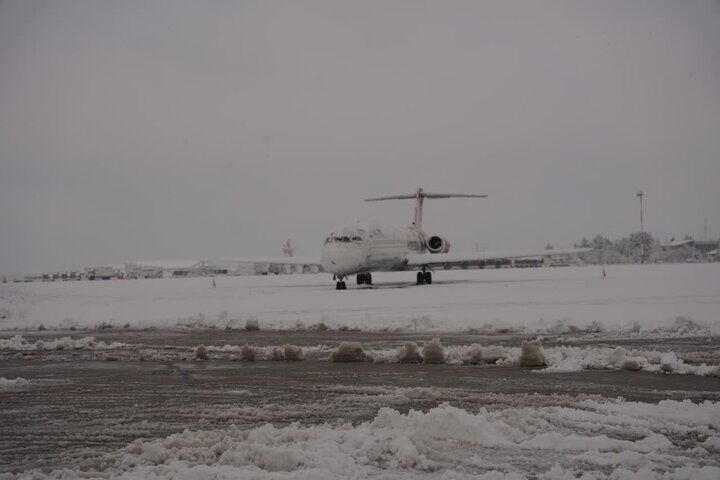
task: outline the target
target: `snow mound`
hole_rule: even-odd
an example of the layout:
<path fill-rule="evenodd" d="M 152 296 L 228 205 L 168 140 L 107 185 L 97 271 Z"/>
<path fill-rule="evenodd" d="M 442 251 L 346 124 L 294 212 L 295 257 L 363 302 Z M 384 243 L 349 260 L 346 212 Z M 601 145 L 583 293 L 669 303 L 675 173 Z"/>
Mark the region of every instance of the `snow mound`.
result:
<path fill-rule="evenodd" d="M 429 364 L 442 364 L 446 362 L 445 353 L 439 339 L 433 339 L 425 344 L 422 350 L 423 362 Z"/>
<path fill-rule="evenodd" d="M 361 362 L 369 359 L 360 343 L 354 342 L 341 342 L 336 350 L 331 355 L 331 360 L 334 362 Z"/>
<path fill-rule="evenodd" d="M 422 362 L 422 357 L 419 352 L 418 345 L 414 342 L 405 342 L 398 352 L 398 363 L 418 363 Z"/>
<path fill-rule="evenodd" d="M 521 367 L 539 367 L 544 366 L 547 364 L 542 346 L 540 340 L 528 341 L 522 343 L 521 348 L 521 354 L 519 362 Z"/>
<path fill-rule="evenodd" d="M 194 350 L 193 354 L 193 358 L 197 360 L 201 360 L 204 361 L 209 360 L 208 348 L 201 344 L 197 346 Z"/>
<path fill-rule="evenodd" d="M 272 347 L 268 355 L 268 359 L 271 361 L 282 361 L 283 359 L 283 355 L 282 350 L 278 347 Z"/>
<path fill-rule="evenodd" d="M 622 362 L 619 369 L 630 371 L 638 371 L 642 370 L 642 364 L 644 363 L 645 359 L 641 357 L 626 357 Z"/>
<path fill-rule="evenodd" d="M 620 346 L 614 348 L 604 347 L 586 347 L 586 348 L 562 346 L 545 350 L 545 354 L 549 367 L 538 372 L 556 373 L 581 371 L 585 369 L 594 370 L 615 370 L 644 371 L 658 373 L 709 376 L 720 376 L 720 369 L 717 365 L 697 364 L 689 364 L 678 358 L 675 352 L 666 352 L 639 350 L 630 351 Z"/>
<path fill-rule="evenodd" d="M 272 347 L 268 356 L 269 360 L 274 361 L 299 361 L 304 359 L 303 351 L 301 347 L 288 344 L 286 344 L 282 347 Z"/>
<path fill-rule="evenodd" d="M 301 347 L 296 345 L 286 344 L 282 346 L 263 346 L 263 347 L 246 344 L 242 346 L 227 344 L 222 346 L 214 345 L 210 345 L 206 347 L 209 352 L 216 352 L 221 354 L 236 353 L 240 353 L 240 359 L 249 361 L 258 360 L 281 361 L 291 361 L 304 360 L 307 354 L 311 354 L 322 357 L 326 360 L 332 348 L 324 345 Z"/>
<path fill-rule="evenodd" d="M 287 361 L 299 361 L 303 359 L 303 355 L 302 348 L 288 344 L 283 346 L 283 359 Z"/>
<path fill-rule="evenodd" d="M 495 346 L 491 346 L 481 349 L 482 360 L 486 363 L 490 363 L 492 364 L 507 359 L 507 353 L 505 349 L 501 347 Z"/>
<path fill-rule="evenodd" d="M 714 452 L 720 453 L 720 437 L 716 436 L 710 436 L 702 443 L 702 447 L 709 451 Z"/>
<path fill-rule="evenodd" d="M 130 347 L 130 345 L 118 342 L 113 342 L 109 344 L 102 341 L 96 341 L 95 338 L 90 336 L 79 338 L 64 337 L 52 340 L 38 340 L 34 342 L 29 341 L 20 335 L 16 335 L 8 339 L 0 339 L 0 350 L 21 351 L 41 351 L 64 350 L 110 350 Z"/>
<path fill-rule="evenodd" d="M 484 362 L 482 354 L 482 348 L 477 344 L 473 344 L 469 346 L 469 347 L 462 361 L 463 365 L 464 364 L 476 365 Z"/>
<path fill-rule="evenodd" d="M 472 344 L 468 346 L 454 346 L 446 347 L 446 362 L 450 364 L 476 365 L 481 364 L 492 364 L 501 363 L 509 356 L 505 347 L 493 346 L 483 347 L 477 344 Z"/>
<path fill-rule="evenodd" d="M 663 401 L 657 404 L 587 400 L 575 407 L 508 407 L 478 410 L 474 413 L 445 404 L 425 412 L 412 410 L 405 414 L 389 408 L 381 408 L 374 419 L 357 425 L 326 424 L 306 426 L 295 423 L 280 428 L 269 424 L 254 429 L 244 429 L 235 425 L 220 430 L 186 431 L 155 440 L 136 440 L 120 450 L 107 455 L 97 463 L 103 469 L 95 476 L 105 478 L 197 478 L 324 479 L 359 478 L 444 479 L 571 479 L 580 478 L 602 480 L 639 478 L 682 479 L 711 478 L 720 471 L 720 459 L 709 455 L 705 448 L 687 449 L 684 440 L 677 445 L 671 439 L 695 438 L 710 439 L 720 426 L 719 402 Z M 80 471 L 67 470 L 45 473 L 38 471 L 20 473 L 17 477 L 46 478 L 75 478 Z M 698 440 L 713 449 L 716 440 Z"/>
<path fill-rule="evenodd" d="M 26 379 L 19 377 L 13 379 L 9 379 L 4 377 L 0 377 L 0 391 L 22 390 L 29 387 L 30 381 Z"/>
<path fill-rule="evenodd" d="M 246 361 L 255 361 L 256 357 L 256 352 L 254 348 L 247 344 L 244 344 L 240 351 L 240 356 L 241 360 Z"/>
<path fill-rule="evenodd" d="M 663 330 L 676 333 L 680 335 L 687 335 L 706 334 L 707 330 L 706 326 L 702 325 L 691 318 L 687 316 L 678 316 L 669 327 L 665 327 Z"/>

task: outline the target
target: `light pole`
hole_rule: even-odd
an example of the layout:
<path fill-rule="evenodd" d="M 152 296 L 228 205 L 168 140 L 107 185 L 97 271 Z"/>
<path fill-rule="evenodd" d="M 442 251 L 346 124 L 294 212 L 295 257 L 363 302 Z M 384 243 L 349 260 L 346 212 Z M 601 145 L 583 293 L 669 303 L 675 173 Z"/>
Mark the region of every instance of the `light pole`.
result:
<path fill-rule="evenodd" d="M 641 235 L 640 240 L 641 260 L 641 264 L 644 264 L 645 255 L 644 252 L 644 239 L 643 216 L 643 198 L 644 194 L 641 190 L 636 195 L 640 200 L 640 231 Z"/>

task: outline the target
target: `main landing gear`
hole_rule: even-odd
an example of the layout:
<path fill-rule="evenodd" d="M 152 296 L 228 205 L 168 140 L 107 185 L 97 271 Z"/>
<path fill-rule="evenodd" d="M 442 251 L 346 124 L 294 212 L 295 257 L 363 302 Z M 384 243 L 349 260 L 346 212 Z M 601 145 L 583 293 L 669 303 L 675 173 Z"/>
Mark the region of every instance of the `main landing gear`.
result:
<path fill-rule="evenodd" d="M 368 285 L 372 285 L 372 275 L 369 273 L 361 273 L 356 276 L 356 281 L 357 285 L 367 284 Z"/>
<path fill-rule="evenodd" d="M 431 271 L 426 271 L 424 268 L 422 272 L 417 272 L 417 285 L 430 284 L 432 284 L 432 275 Z"/>

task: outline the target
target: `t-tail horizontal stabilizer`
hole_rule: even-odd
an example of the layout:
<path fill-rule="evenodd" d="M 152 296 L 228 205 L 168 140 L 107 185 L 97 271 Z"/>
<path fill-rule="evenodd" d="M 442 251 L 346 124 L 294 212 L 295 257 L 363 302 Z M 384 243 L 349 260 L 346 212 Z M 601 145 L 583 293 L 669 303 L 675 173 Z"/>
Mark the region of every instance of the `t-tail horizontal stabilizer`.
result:
<path fill-rule="evenodd" d="M 425 198 L 432 199 L 455 198 L 485 198 L 488 196 L 484 194 L 467 194 L 445 193 L 437 193 L 425 192 L 422 188 L 418 188 L 416 192 L 412 194 L 405 194 L 385 196 L 365 199 L 365 201 L 379 201 L 405 199 L 416 199 L 415 212 L 413 224 L 418 228 L 422 228 L 422 218 L 423 202 Z"/>

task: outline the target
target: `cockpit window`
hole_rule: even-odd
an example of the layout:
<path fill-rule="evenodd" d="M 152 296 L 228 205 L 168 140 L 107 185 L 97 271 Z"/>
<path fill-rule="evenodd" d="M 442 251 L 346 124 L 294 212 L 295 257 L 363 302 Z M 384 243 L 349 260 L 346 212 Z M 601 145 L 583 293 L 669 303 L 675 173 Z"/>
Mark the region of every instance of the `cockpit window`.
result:
<path fill-rule="evenodd" d="M 325 240 L 325 244 L 334 243 L 347 243 L 354 242 L 361 243 L 363 240 L 362 236 L 356 234 L 354 235 L 342 235 L 344 236 L 336 235 L 331 233 Z"/>

